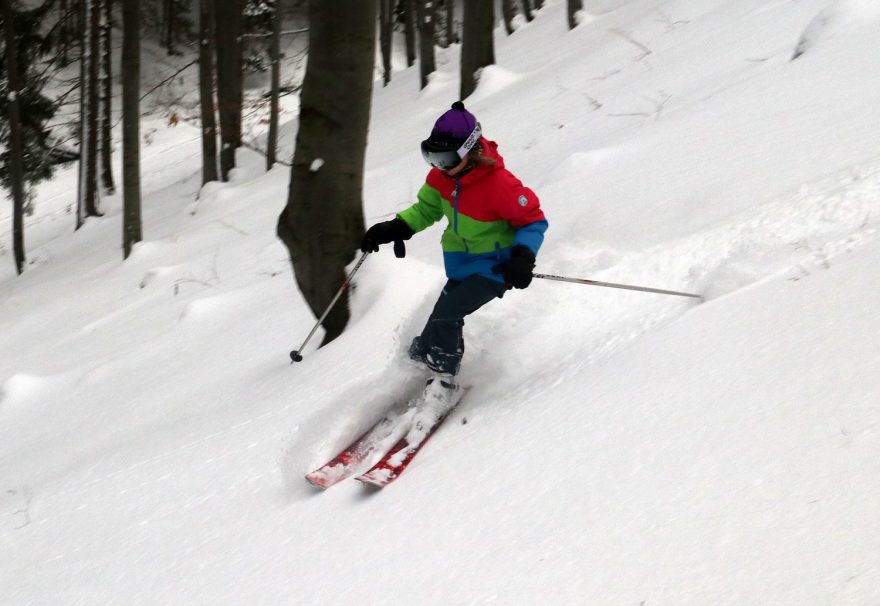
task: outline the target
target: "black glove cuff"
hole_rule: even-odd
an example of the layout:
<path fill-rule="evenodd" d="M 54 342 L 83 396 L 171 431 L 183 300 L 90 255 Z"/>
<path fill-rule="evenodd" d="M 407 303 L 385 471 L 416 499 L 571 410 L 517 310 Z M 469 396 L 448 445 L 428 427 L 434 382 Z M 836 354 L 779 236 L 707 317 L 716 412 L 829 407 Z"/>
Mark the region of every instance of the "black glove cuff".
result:
<path fill-rule="evenodd" d="M 514 246 L 511 250 L 511 258 L 520 258 L 528 261 L 531 263 L 535 263 L 536 259 L 535 254 L 526 246 L 521 244 Z"/>
<path fill-rule="evenodd" d="M 393 235 L 394 235 L 393 240 L 408 240 L 416 233 L 405 221 L 398 217 L 396 217 L 389 222 Z"/>

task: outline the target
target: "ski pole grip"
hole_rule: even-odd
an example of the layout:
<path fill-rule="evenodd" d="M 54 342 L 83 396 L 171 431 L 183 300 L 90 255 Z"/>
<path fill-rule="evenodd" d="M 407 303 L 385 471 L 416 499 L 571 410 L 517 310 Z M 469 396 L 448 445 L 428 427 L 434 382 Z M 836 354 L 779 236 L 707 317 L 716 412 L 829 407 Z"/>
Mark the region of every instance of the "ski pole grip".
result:
<path fill-rule="evenodd" d="M 394 253 L 397 258 L 404 258 L 406 253 L 405 245 L 403 240 L 395 240 L 393 247 Z"/>

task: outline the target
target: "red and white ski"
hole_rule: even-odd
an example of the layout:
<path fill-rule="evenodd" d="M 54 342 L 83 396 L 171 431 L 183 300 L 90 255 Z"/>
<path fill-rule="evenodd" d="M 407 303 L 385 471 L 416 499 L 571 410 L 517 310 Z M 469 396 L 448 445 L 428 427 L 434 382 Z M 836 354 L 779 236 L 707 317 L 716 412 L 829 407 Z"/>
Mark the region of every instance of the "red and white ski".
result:
<path fill-rule="evenodd" d="M 356 478 L 359 482 L 379 488 L 383 488 L 398 478 L 406 469 L 417 454 L 460 402 L 469 390 L 469 386 L 459 392 L 458 397 L 449 407 L 443 415 L 438 418 L 419 414 L 416 409 L 413 418 L 413 423 L 408 432 L 369 470 Z"/>
<path fill-rule="evenodd" d="M 386 447 L 397 439 L 410 428 L 411 409 L 403 412 L 390 412 L 365 433 L 340 452 L 326 464 L 315 470 L 305 475 L 306 480 L 319 488 L 326 489 L 360 472 L 363 468 L 365 463 L 381 448 Z"/>

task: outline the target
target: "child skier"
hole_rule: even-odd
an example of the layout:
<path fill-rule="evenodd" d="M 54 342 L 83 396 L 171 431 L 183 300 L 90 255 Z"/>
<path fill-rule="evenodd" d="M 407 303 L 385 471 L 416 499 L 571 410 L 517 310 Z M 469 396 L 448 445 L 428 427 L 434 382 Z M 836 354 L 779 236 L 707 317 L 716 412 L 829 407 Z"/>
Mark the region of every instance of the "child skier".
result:
<path fill-rule="evenodd" d="M 366 231 L 360 248 L 364 252 L 377 252 L 381 244 L 403 242 L 446 216 L 449 223 L 441 239 L 445 268 L 448 279 L 421 334 L 413 339 L 409 352 L 410 358 L 424 363 L 434 374 L 427 387 L 425 396 L 448 401 L 458 388 L 455 377 L 459 371 L 464 349 L 463 334 L 464 318 L 495 298 L 501 298 L 507 289 L 529 287 L 536 257 L 548 225 L 535 194 L 507 170 L 494 142 L 482 137 L 481 126 L 459 100 L 436 121 L 429 137 L 421 143 L 423 158 L 432 166 L 414 204 L 389 221 L 377 223 Z"/>

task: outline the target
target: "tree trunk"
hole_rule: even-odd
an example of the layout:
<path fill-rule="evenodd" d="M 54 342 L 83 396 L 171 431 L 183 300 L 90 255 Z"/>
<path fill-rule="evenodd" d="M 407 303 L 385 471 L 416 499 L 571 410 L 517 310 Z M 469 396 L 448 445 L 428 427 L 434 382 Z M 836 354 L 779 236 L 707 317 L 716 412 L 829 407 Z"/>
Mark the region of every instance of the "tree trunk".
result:
<path fill-rule="evenodd" d="M 221 147 L 220 156 L 220 168 L 223 181 L 228 181 L 230 171 L 235 167 L 235 152 L 241 144 L 241 121 L 243 90 L 243 61 L 242 56 L 243 0 L 221 0 L 215 3 L 215 23 L 217 47 L 217 81 Z"/>
<path fill-rule="evenodd" d="M 99 102 L 100 94 L 99 78 L 100 74 L 100 42 L 101 0 L 85 0 L 90 6 L 90 16 L 89 37 L 90 55 L 88 79 L 88 133 L 89 143 L 88 147 L 90 172 L 90 176 L 87 183 L 86 212 L 87 216 L 100 216 L 98 209 L 99 190 L 98 185 L 99 122 L 100 108 Z"/>
<path fill-rule="evenodd" d="M 414 65 L 416 58 L 416 34 L 415 30 L 416 16 L 416 12 L 415 8 L 417 0 L 404 0 L 403 9 L 407 65 L 409 68 Z"/>
<path fill-rule="evenodd" d="M 79 85 L 80 101 L 78 130 L 79 146 L 79 160 L 77 190 L 76 226 L 77 231 L 84 224 L 85 215 L 86 152 L 87 96 L 86 91 L 88 67 L 88 47 L 86 43 L 87 36 L 85 30 L 87 22 L 87 12 L 84 0 L 80 0 L 77 13 L 78 29 L 80 33 L 80 54 Z"/>
<path fill-rule="evenodd" d="M 214 45 L 215 41 L 214 22 L 214 0 L 200 0 L 199 66 L 199 85 L 202 134 L 202 185 L 212 181 L 218 181 L 218 166 L 216 122 L 214 96 Z"/>
<path fill-rule="evenodd" d="M 166 52 L 170 45 L 170 38 L 169 33 L 170 29 L 168 25 L 170 20 L 170 8 L 171 0 L 161 0 L 161 32 L 159 38 L 159 45 L 166 48 Z"/>
<path fill-rule="evenodd" d="M 100 216 L 98 209 L 98 120 L 99 110 L 98 106 L 99 40 L 100 11 L 93 0 L 81 0 L 82 42 L 81 75 L 80 89 L 81 101 L 80 150 L 80 162 L 77 228 L 81 227 L 88 216 Z"/>
<path fill-rule="evenodd" d="M 567 0 L 567 16 L 569 29 L 574 29 L 577 25 L 577 20 L 576 16 L 577 12 L 583 9 L 583 4 L 582 0 Z"/>
<path fill-rule="evenodd" d="M 69 5 L 68 0 L 60 0 L 59 7 L 59 26 L 60 67 L 66 67 L 70 64 L 69 56 L 71 40 L 75 40 L 75 27 L 70 24 L 73 21 L 71 13 L 72 9 Z"/>
<path fill-rule="evenodd" d="M 434 3 L 430 0 L 416 0 L 419 41 L 420 69 L 420 88 L 423 89 L 427 86 L 430 74 L 436 70 L 434 47 L 435 27 L 434 10 Z"/>
<path fill-rule="evenodd" d="M 174 0 L 163 0 L 163 18 L 161 44 L 165 46 L 168 55 L 175 55 L 174 42 L 174 38 L 176 11 Z"/>
<path fill-rule="evenodd" d="M 492 0 L 470 0 L 464 3 L 462 47 L 461 54 L 461 75 L 460 98 L 465 99 L 476 89 L 478 78 L 478 72 L 481 68 L 494 63 L 494 44 L 493 40 L 494 18 L 494 4 Z"/>
<path fill-rule="evenodd" d="M 507 34 L 510 35 L 516 30 L 513 26 L 513 20 L 516 14 L 516 10 L 514 4 L 514 0 L 501 0 L 502 16 L 505 28 Z"/>
<path fill-rule="evenodd" d="M 455 4 L 454 0 L 446 0 L 446 40 L 447 46 L 458 42 L 458 38 L 455 32 L 454 20 L 455 8 Z"/>
<path fill-rule="evenodd" d="M 9 138 L 9 167 L 11 191 L 13 200 L 13 239 L 14 257 L 17 273 L 22 275 L 26 258 L 24 244 L 24 226 L 23 221 L 25 201 L 24 172 L 22 156 L 22 142 L 19 94 L 21 90 L 21 79 L 18 69 L 12 5 L 11 0 L 3 0 L 3 10 L 8 100 Z"/>
<path fill-rule="evenodd" d="M 104 12 L 101 24 L 101 119 L 100 123 L 101 141 L 101 179 L 105 193 L 111 195 L 115 193 L 115 187 L 112 170 L 112 32 L 112 12 L 113 0 L 102 0 Z"/>
<path fill-rule="evenodd" d="M 523 12 L 527 22 L 531 22 L 534 18 L 532 0 L 521 0 Z"/>
<path fill-rule="evenodd" d="M 297 282 L 308 304 L 317 316 L 322 313 L 345 280 L 345 265 L 350 262 L 363 234 L 362 187 L 364 163 L 371 103 L 377 10 L 377 0 L 337 0 L 331 3 L 320 0 L 311 0 L 309 11 L 311 27 L 308 63 L 301 95 L 300 125 L 297 137 L 287 205 L 279 217 L 277 232 L 289 250 Z M 341 334 L 350 317 L 347 305 L 337 305 L 324 321 L 324 344 Z"/>
<path fill-rule="evenodd" d="M 280 74 L 280 57 L 281 13 L 280 2 L 276 0 L 273 13 L 273 27 L 270 47 L 271 69 L 270 114 L 269 123 L 269 129 L 267 139 L 267 171 L 272 168 L 276 160 L 279 118 Z"/>
<path fill-rule="evenodd" d="M 123 184 L 123 248 L 124 258 L 128 258 L 135 243 L 142 240 L 140 171 L 139 148 L 140 144 L 139 127 L 140 67 L 140 0 L 123 0 L 122 94 Z"/>
<path fill-rule="evenodd" d="M 380 22 L 380 44 L 383 68 L 383 85 L 386 86 L 391 82 L 391 58 L 392 44 L 391 40 L 392 34 L 392 13 L 391 6 L 392 0 L 379 0 L 380 10 L 379 18 Z"/>

